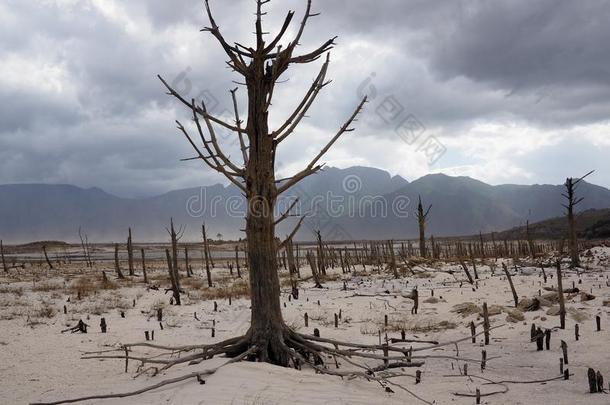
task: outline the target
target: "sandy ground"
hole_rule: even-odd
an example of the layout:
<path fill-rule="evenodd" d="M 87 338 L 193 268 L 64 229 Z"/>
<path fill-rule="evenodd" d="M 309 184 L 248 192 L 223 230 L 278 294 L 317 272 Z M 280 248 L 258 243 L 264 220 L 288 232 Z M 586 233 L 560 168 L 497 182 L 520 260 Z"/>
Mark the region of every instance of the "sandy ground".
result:
<path fill-rule="evenodd" d="M 483 347 L 483 337 L 479 336 L 475 345 L 469 340 L 419 353 L 440 356 L 457 356 L 474 360 L 468 364 L 469 376 L 461 375 L 465 362 L 440 358 L 426 358 L 421 383 L 416 385 L 413 377 L 399 377 L 392 380 L 426 400 L 438 404 L 475 404 L 475 398 L 458 396 L 454 393 L 473 394 L 478 387 L 483 395 L 508 388 L 508 392 L 481 398 L 484 404 L 610 404 L 608 394 L 589 394 L 586 374 L 588 366 L 598 370 L 610 381 L 610 329 L 609 308 L 602 303 L 610 298 L 608 262 L 610 248 L 595 248 L 583 258 L 584 274 L 565 270 L 564 288 L 576 287 L 596 297 L 584 302 L 580 294 L 570 295 L 566 302 L 568 313 L 566 330 L 559 330 L 559 317 L 546 314 L 550 307 L 523 313 L 524 320 L 510 319 L 508 313 L 514 306 L 508 283 L 498 263 L 492 276 L 490 266 L 479 263 L 478 289 L 469 285 L 459 265 L 442 263 L 431 266 L 416 266 L 417 278 L 411 275 L 396 280 L 370 266 L 366 275 L 341 275 L 341 269 L 334 269 L 337 280 L 324 282 L 325 289 L 314 289 L 310 282 L 302 282 L 299 300 L 288 300 L 288 288 L 282 295 L 286 323 L 301 332 L 310 334 L 318 327 L 322 337 L 373 344 L 379 343 L 379 333 L 397 338 L 404 328 L 409 339 L 447 341 L 470 336 L 469 321 L 482 322 L 479 313 L 461 315 L 451 310 L 460 303 L 488 304 L 492 313 L 491 326 L 505 325 L 491 331 L 491 344 Z M 169 296 L 136 283 L 127 287 L 90 293 L 77 300 L 71 286 L 77 276 L 59 277 L 46 270 L 34 270 L 29 276 L 17 277 L 15 272 L 0 279 L 0 404 L 23 404 L 96 394 L 132 391 L 168 378 L 210 368 L 225 362 L 225 358 L 216 358 L 194 366 L 177 366 L 155 377 L 146 374 L 138 376 L 138 364 L 130 364 L 126 374 L 123 360 L 80 360 L 84 352 L 107 350 L 144 340 L 144 331 L 155 331 L 155 343 L 172 345 L 212 343 L 246 332 L 249 322 L 249 302 L 244 299 L 218 299 L 218 312 L 213 312 L 213 302 L 202 300 L 198 290 L 205 290 L 206 286 L 186 287 L 190 295 L 180 307 L 168 305 Z M 130 398 L 87 402 L 93 404 L 398 404 L 424 403 L 397 387 L 390 386 L 393 392 L 388 392 L 377 382 L 320 375 L 310 370 L 297 371 L 261 364 L 243 362 L 224 367 L 200 384 L 193 379 Z M 543 287 L 556 286 L 556 277 L 549 278 L 545 286 L 539 268 L 523 266 L 516 272 L 510 264 L 515 286 L 520 298 L 547 294 Z M 551 350 L 536 351 L 536 344 L 530 342 L 531 322 L 552 330 Z M 520 383 L 559 377 L 560 340 L 568 343 L 570 379 L 528 384 Z M 415 285 L 420 293 L 419 314 L 411 315 L 412 300 L 405 297 Z M 80 318 L 89 324 L 89 333 L 60 333 L 64 329 L 74 325 Z M 158 306 L 164 307 L 163 331 L 156 320 L 155 313 Z M 488 361 L 485 370 L 479 369 L 482 349 L 487 351 Z M 108 324 L 108 333 L 102 335 L 99 325 L 102 315 Z M 595 315 L 601 315 L 602 331 L 595 332 Z M 489 385 L 477 375 L 496 382 L 509 381 L 503 385 Z M 334 327 L 334 313 L 343 314 L 339 327 Z M 577 322 L 580 328 L 580 340 L 575 342 L 574 327 Z M 309 327 L 304 327 L 304 312 L 309 314 Z M 216 337 L 210 337 L 213 320 L 216 326 Z M 380 364 L 374 360 L 364 362 L 372 366 Z M 555 274 L 555 269 L 547 268 L 547 275 Z M 416 369 L 409 368 L 405 373 L 414 374 Z M 388 328 L 384 324 L 385 314 L 389 320 Z M 417 342 L 413 348 L 428 346 Z M 350 366 L 340 361 L 342 370 Z M 343 291 L 343 279 L 349 290 Z"/>

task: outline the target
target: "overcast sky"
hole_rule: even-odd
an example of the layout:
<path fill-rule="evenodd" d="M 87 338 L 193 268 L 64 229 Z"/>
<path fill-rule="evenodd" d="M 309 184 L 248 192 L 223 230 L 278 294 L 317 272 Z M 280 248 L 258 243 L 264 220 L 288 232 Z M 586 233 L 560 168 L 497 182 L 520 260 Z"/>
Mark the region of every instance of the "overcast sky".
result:
<path fill-rule="evenodd" d="M 567 177 L 598 169 L 591 182 L 610 187 L 610 2 L 561 0 L 447 1 L 411 0 L 344 1 L 314 0 L 313 11 L 323 13 L 307 26 L 299 52 L 310 50 L 337 34 L 338 46 L 332 51 L 329 77 L 334 81 L 324 89 L 306 121 L 283 146 L 277 161 L 280 175 L 289 175 L 307 162 L 347 118 L 363 93 L 372 98 L 354 132 L 347 134 L 325 158 L 330 166 L 371 165 L 412 180 L 432 172 L 471 176 L 490 183 L 561 183 Z M 225 67 L 225 57 L 212 36 L 198 31 L 207 25 L 201 0 L 2 0 L 0 10 L 0 183 L 44 182 L 96 186 L 123 196 L 142 196 L 224 180 L 197 162 L 179 162 L 193 153 L 175 128 L 174 119 L 188 120 L 188 112 L 167 96 L 155 75 L 160 74 L 190 97 L 205 98 L 211 111 L 225 117 L 231 107 L 229 91 L 238 78 Z M 213 12 L 227 40 L 252 43 L 254 0 L 211 0 Z M 276 126 L 292 111 L 318 71 L 321 62 L 308 66 L 296 66 L 288 71 L 276 94 L 270 121 Z M 307 0 L 274 0 L 266 8 L 265 31 L 276 33 L 288 9 L 298 12 L 290 32 L 294 34 Z M 238 156 L 232 137 L 222 141 L 237 160 Z M 246 114 L 242 88 L 240 99 L 242 117 Z"/>

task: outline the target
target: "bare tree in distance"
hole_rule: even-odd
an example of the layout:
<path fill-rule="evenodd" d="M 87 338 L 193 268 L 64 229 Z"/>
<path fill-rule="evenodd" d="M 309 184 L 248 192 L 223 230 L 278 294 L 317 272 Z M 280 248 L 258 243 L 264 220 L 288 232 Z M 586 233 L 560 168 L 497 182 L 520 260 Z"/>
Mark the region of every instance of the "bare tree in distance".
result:
<path fill-rule="evenodd" d="M 562 196 L 567 199 L 567 204 L 563 204 L 561 205 L 567 209 L 567 216 L 569 228 L 569 236 L 568 234 L 570 256 L 571 260 L 571 267 L 576 267 L 580 266 L 580 262 L 578 244 L 575 226 L 575 215 L 574 210 L 576 206 L 584 200 L 584 197 L 577 198 L 576 195 L 577 185 L 585 178 L 595 172 L 591 171 L 578 179 L 571 178 L 567 178 L 565 184 L 566 192 Z"/>
<path fill-rule="evenodd" d="M 301 339 L 286 326 L 281 314 L 280 287 L 276 258 L 278 245 L 275 239 L 275 225 L 274 210 L 278 196 L 305 178 L 319 171 L 324 166 L 318 162 L 343 134 L 354 130 L 351 126 L 367 101 L 366 96 L 359 102 L 353 113 L 305 168 L 287 179 L 277 180 L 275 174 L 276 152 L 283 141 L 292 135 L 309 110 L 319 93 L 329 82 L 326 77 L 330 61 L 329 51 L 335 46 L 335 38 L 330 39 L 314 50 L 296 55 L 309 19 L 318 15 L 311 12 L 311 0 L 307 1 L 307 8 L 295 37 L 289 42 L 281 44 L 295 14 L 289 11 L 280 30 L 273 39 L 266 41 L 262 21 L 263 7 L 270 0 L 256 0 L 255 44 L 251 47 L 226 40 L 212 14 L 208 0 L 204 4 L 211 25 L 201 30 L 211 34 L 219 43 L 228 57 L 227 65 L 242 78 L 241 84 L 246 88 L 248 103 L 246 120 L 241 120 L 236 95 L 237 89 L 231 90 L 235 119 L 233 123 L 225 122 L 208 112 L 205 103 L 186 99 L 172 88 L 163 78 L 158 76 L 171 94 L 190 110 L 199 137 L 199 141 L 178 121 L 178 128 L 193 148 L 197 158 L 212 169 L 222 174 L 243 192 L 248 202 L 246 218 L 247 255 L 251 298 L 251 326 L 246 335 L 221 350 L 234 356 L 255 347 L 249 358 L 284 366 L 295 359 L 294 350 L 303 346 Z M 268 119 L 276 85 L 290 66 L 313 62 L 324 57 L 319 73 L 294 111 L 278 129 L 270 129 Z M 239 142 L 243 165 L 233 161 L 220 147 L 216 134 L 217 126 L 232 131 Z"/>
<path fill-rule="evenodd" d="M 427 253 L 425 237 L 425 225 L 429 214 L 432 207 L 432 205 L 428 206 L 425 212 L 422 204 L 421 196 L 419 196 L 418 205 L 416 215 L 418 221 L 419 233 L 419 241 L 420 257 L 426 257 Z M 434 249 L 434 246 L 431 247 Z"/>

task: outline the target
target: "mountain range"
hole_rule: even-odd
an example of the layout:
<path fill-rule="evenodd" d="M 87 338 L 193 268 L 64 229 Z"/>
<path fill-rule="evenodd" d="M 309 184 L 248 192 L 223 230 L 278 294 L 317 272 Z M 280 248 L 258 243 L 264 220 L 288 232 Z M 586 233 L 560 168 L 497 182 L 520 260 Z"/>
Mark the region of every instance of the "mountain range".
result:
<path fill-rule="evenodd" d="M 432 204 L 426 232 L 438 236 L 455 236 L 499 231 L 564 215 L 562 185 L 490 185 L 468 177 L 452 177 L 442 174 L 431 174 L 411 182 L 376 168 L 358 167 L 339 169 L 332 167 L 306 179 L 282 196 L 278 202 L 278 217 L 298 196 L 298 201 L 291 212 L 307 216 L 295 239 L 300 240 L 313 240 L 315 230 L 320 230 L 326 240 L 387 239 L 411 238 L 417 236 L 417 222 L 414 215 L 420 195 L 425 208 Z M 0 186 L 0 238 L 7 243 L 20 243 L 38 240 L 78 241 L 78 228 L 93 242 L 124 241 L 128 227 L 132 227 L 135 241 L 163 241 L 167 239 L 166 228 L 170 219 L 185 229 L 184 240 L 197 240 L 201 238 L 201 223 L 206 222 L 208 237 L 225 239 L 243 237 L 245 200 L 235 186 L 216 185 L 171 191 L 157 196 L 133 199 L 116 196 L 97 188 L 86 189 L 69 185 L 16 184 Z M 610 208 L 610 190 L 582 181 L 577 189 L 578 197 L 585 197 L 578 210 Z M 290 232 L 298 218 L 290 217 L 278 227 L 277 236 L 282 237 Z"/>

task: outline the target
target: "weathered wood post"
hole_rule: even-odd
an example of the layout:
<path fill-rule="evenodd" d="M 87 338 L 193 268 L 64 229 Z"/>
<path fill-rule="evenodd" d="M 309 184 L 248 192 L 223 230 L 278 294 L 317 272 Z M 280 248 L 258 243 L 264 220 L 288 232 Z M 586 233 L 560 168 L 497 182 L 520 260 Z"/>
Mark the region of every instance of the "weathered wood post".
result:
<path fill-rule="evenodd" d="M 537 328 L 536 339 L 537 351 L 543 351 L 544 349 L 544 333 L 540 327 Z"/>
<path fill-rule="evenodd" d="M 181 305 L 180 294 L 180 290 L 178 278 L 178 274 L 177 270 L 173 268 L 173 261 L 169 249 L 166 249 L 166 258 L 168 267 L 168 271 L 172 287 L 172 293 L 174 300 L 175 305 Z"/>
<path fill-rule="evenodd" d="M 589 389 L 590 393 L 596 393 L 597 391 L 597 383 L 596 374 L 593 368 L 588 368 L 587 374 L 589 386 Z"/>
<path fill-rule="evenodd" d="M 489 332 L 490 326 L 488 308 L 486 301 L 483 304 L 483 314 L 484 322 L 483 320 L 484 332 L 484 339 L 485 345 L 489 345 L 489 340 L 490 336 Z"/>
<path fill-rule="evenodd" d="M 48 256 L 46 248 L 46 245 L 43 245 L 42 247 L 44 255 L 46 262 L 50 269 L 54 269 L 54 268 Z"/>
<path fill-rule="evenodd" d="M 134 271 L 133 252 L 132 235 L 131 228 L 129 228 L 128 233 L 127 245 L 128 261 L 128 266 L 129 274 L 130 276 L 134 276 Z"/>
<path fill-rule="evenodd" d="M 502 266 L 505 274 L 508 280 L 511 290 L 513 297 L 514 302 L 516 308 L 518 305 L 518 296 L 513 283 L 512 278 L 508 269 L 505 263 L 503 261 Z"/>
<path fill-rule="evenodd" d="M 559 304 L 560 328 L 565 330 L 565 315 L 566 317 L 565 302 L 563 292 L 562 275 L 561 266 L 561 262 L 559 259 L 556 264 L 557 272 L 557 290 L 558 296 Z"/>
<path fill-rule="evenodd" d="M 120 267 L 118 251 L 119 251 L 119 247 L 118 243 L 115 243 L 114 255 L 115 269 L 117 276 L 118 279 L 123 279 L 125 278 L 122 272 Z"/>
<path fill-rule="evenodd" d="M 601 318 L 598 314 L 596 317 L 596 328 L 597 332 L 600 332 L 601 330 Z"/>
<path fill-rule="evenodd" d="M 414 289 L 412 292 L 413 306 L 411 312 L 412 316 L 414 314 L 417 314 L 418 310 L 419 298 L 418 288 L 414 288 Z"/>
<path fill-rule="evenodd" d="M 568 358 L 568 354 L 567 349 L 568 347 L 566 342 L 562 340 L 561 341 L 561 346 L 563 357 L 564 364 L 567 365 L 569 364 Z"/>
<path fill-rule="evenodd" d="M 213 286 L 211 273 L 209 261 L 208 240 L 207 238 L 206 231 L 205 222 L 202 226 L 202 234 L 204 246 L 204 254 L 205 262 L 206 274 L 208 282 L 208 287 L 212 287 Z"/>
<path fill-rule="evenodd" d="M 8 269 L 5 258 L 4 251 L 3 242 L 4 241 L 0 240 L 0 254 L 4 272 L 7 273 L 8 273 Z"/>
<path fill-rule="evenodd" d="M 460 263 L 468 279 L 468 280 L 471 285 L 474 284 L 474 281 L 470 273 L 466 264 L 463 260 L 460 260 Z"/>
<path fill-rule="evenodd" d="M 146 264 L 144 248 L 141 248 L 141 257 L 142 269 L 144 281 L 144 283 L 148 283 L 147 275 Z"/>
<path fill-rule="evenodd" d="M 472 343 L 476 343 L 476 327 L 474 321 L 471 321 L 470 324 L 471 335 L 471 339 Z"/>

